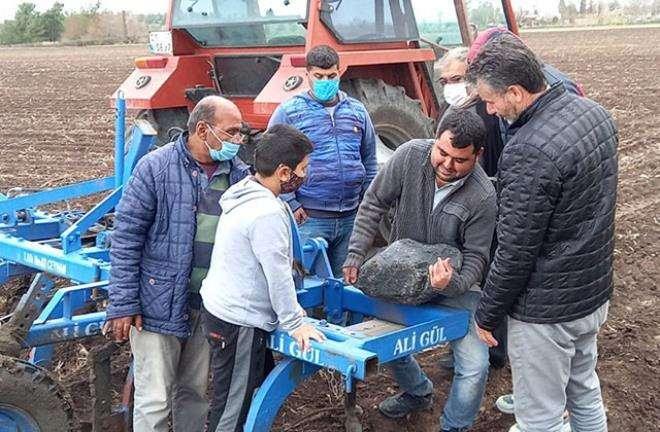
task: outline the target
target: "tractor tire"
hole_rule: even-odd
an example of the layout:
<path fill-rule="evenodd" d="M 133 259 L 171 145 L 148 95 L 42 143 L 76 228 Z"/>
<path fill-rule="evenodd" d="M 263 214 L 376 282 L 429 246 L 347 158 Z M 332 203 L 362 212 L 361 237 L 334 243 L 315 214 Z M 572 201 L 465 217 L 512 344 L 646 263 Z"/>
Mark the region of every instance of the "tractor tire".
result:
<path fill-rule="evenodd" d="M 158 133 L 154 147 L 160 147 L 172 141 L 178 134 L 178 132 L 187 130 L 187 122 L 189 114 L 186 108 L 166 108 L 168 109 L 146 110 L 142 110 L 136 115 L 136 119 L 147 119 Z M 131 128 L 127 126 L 127 138 L 130 134 Z"/>
<path fill-rule="evenodd" d="M 369 113 L 376 132 L 380 140 L 377 144 L 377 153 L 379 166 L 386 162 L 394 151 L 402 144 L 412 139 L 427 138 L 433 138 L 435 130 L 435 122 L 423 113 L 420 101 L 414 100 L 407 96 L 403 87 L 389 85 L 379 79 L 353 79 L 341 83 L 341 88 L 350 96 L 362 102 Z M 393 208 L 389 213 L 383 217 L 379 225 L 379 235 L 375 240 L 374 246 L 378 247 L 385 246 L 390 235 L 393 216 Z"/>
<path fill-rule="evenodd" d="M 160 147 L 172 141 L 182 131 L 187 129 L 187 122 L 189 114 L 185 108 L 167 108 L 169 109 L 151 110 L 142 110 L 137 113 L 135 120 L 140 119 L 147 120 L 154 128 L 157 132 L 156 140 L 151 149 L 152 150 Z M 132 136 L 133 124 L 127 122 L 125 133 L 125 154 L 127 154 L 132 143 Z"/>
<path fill-rule="evenodd" d="M 71 404 L 64 389 L 44 370 L 23 360 L 0 355 L 0 424 L 15 426 L 12 430 L 24 431 L 55 432 L 67 432 L 75 430 L 75 426 Z"/>
<path fill-rule="evenodd" d="M 377 134 L 385 147 L 393 151 L 403 143 L 412 139 L 423 138 L 432 138 L 435 130 L 435 121 L 425 115 L 420 102 L 407 96 L 403 87 L 389 85 L 379 79 L 353 79 L 341 83 L 342 89 L 350 96 L 362 102 L 369 113 Z"/>
<path fill-rule="evenodd" d="M 169 108 L 165 109 L 149 110 L 149 117 L 153 118 L 152 125 L 154 125 L 158 134 L 156 146 L 159 147 L 168 143 L 175 139 L 181 131 L 186 131 L 189 114 L 187 108 Z"/>

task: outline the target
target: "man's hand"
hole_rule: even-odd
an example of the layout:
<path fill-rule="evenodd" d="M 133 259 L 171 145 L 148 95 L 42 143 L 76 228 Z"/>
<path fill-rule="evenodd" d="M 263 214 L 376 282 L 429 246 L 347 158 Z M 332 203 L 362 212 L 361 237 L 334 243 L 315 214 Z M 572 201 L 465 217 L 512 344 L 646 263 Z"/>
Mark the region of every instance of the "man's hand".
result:
<path fill-rule="evenodd" d="M 304 209 L 301 207 L 293 213 L 295 221 L 299 225 L 303 224 L 308 218 L 308 216 Z"/>
<path fill-rule="evenodd" d="M 107 320 L 104 325 L 101 334 L 106 335 L 111 332 L 115 341 L 116 342 L 123 342 L 129 339 L 130 329 L 132 325 L 136 327 L 138 331 L 142 331 L 142 316 L 140 315 L 123 317 Z"/>
<path fill-rule="evenodd" d="M 343 267 L 343 273 L 344 281 L 349 284 L 351 284 L 351 285 L 356 283 L 359 275 L 359 268 L 354 266 L 346 266 L 348 267 Z"/>
<path fill-rule="evenodd" d="M 489 347 L 493 347 L 498 346 L 498 341 L 493 337 L 492 332 L 485 330 L 481 328 L 477 325 L 475 324 L 476 326 L 478 335 L 480 340 L 484 342 Z"/>
<path fill-rule="evenodd" d="M 437 262 L 429 266 L 429 280 L 431 287 L 440 290 L 445 289 L 451 280 L 453 273 L 453 269 L 449 258 L 443 260 L 443 259 L 438 258 Z"/>
<path fill-rule="evenodd" d="M 318 331 L 315 327 L 310 324 L 304 323 L 290 334 L 297 342 L 300 349 L 304 352 L 308 351 L 310 347 L 310 339 L 313 339 L 317 341 L 321 342 L 325 340 L 324 334 Z"/>

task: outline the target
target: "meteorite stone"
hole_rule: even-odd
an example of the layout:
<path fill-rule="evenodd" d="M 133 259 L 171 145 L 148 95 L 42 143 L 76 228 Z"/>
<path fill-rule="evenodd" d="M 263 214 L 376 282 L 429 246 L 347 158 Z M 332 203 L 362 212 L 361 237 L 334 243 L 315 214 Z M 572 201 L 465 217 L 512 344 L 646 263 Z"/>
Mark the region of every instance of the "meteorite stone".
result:
<path fill-rule="evenodd" d="M 408 239 L 403 239 L 395 242 L 378 252 L 361 267 L 358 281 L 356 286 L 367 295 L 395 303 L 402 304 L 418 305 L 429 301 L 438 294 L 438 290 L 433 289 L 429 283 L 428 266 L 436 262 L 438 258 L 444 259 L 449 258 L 455 271 L 460 270 L 462 263 L 462 254 L 457 248 L 443 244 L 425 244 Z"/>

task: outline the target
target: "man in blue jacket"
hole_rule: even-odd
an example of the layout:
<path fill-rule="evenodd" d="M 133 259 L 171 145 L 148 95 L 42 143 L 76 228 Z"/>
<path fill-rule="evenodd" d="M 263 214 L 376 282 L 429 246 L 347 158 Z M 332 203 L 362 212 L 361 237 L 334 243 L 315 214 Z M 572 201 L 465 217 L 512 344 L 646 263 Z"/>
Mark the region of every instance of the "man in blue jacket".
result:
<path fill-rule="evenodd" d="M 268 127 L 278 124 L 288 124 L 294 126 L 306 135 L 315 146 L 310 158 L 308 179 L 297 192 L 284 198 L 292 209 L 297 222 L 301 225 L 300 232 L 303 238 L 322 237 L 328 242 L 328 254 L 333 273 L 337 277 L 341 277 L 343 264 L 348 250 L 348 243 L 360 201 L 377 172 L 376 147 L 376 135 L 370 116 L 362 103 L 339 90 L 339 57 L 336 51 L 329 46 L 321 45 L 311 49 L 306 56 L 308 84 L 310 89 L 281 104 L 272 115 Z"/>
<path fill-rule="evenodd" d="M 216 226 L 220 215 L 219 198 L 226 189 L 249 174 L 248 166 L 235 157 L 243 138 L 240 132 L 242 115 L 232 102 L 217 96 L 210 96 L 201 100 L 190 115 L 187 132 L 171 143 L 144 156 L 135 168 L 118 204 L 110 254 L 111 266 L 107 320 L 104 331 L 112 333 L 116 341 L 130 340 L 134 363 L 135 394 L 134 399 L 134 428 L 135 432 L 152 431 L 169 431 L 168 422 L 171 413 L 174 432 L 204 431 L 208 407 L 206 397 L 209 369 L 209 347 L 201 327 L 199 289 L 209 267 Z"/>

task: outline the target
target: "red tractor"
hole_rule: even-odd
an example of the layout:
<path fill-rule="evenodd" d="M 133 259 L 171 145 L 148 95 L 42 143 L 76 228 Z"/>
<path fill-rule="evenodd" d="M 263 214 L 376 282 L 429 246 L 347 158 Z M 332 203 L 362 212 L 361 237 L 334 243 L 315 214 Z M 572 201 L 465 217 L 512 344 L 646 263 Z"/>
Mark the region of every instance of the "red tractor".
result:
<path fill-rule="evenodd" d="M 136 68 L 120 87 L 129 109 L 140 110 L 138 115 L 149 119 L 158 131 L 159 144 L 169 141 L 168 132 L 174 127 L 185 128 L 189 112 L 202 97 L 211 94 L 220 94 L 236 102 L 253 132 L 264 130 L 272 113 L 282 101 L 308 88 L 305 76 L 305 54 L 311 47 L 321 44 L 331 45 L 340 54 L 341 89 L 365 103 L 380 138 L 379 157 L 386 157 L 400 144 L 410 139 L 432 136 L 436 121 L 443 108 L 443 101 L 433 82 L 433 62 L 442 51 L 452 46 L 469 45 L 477 28 L 468 19 L 464 0 L 171 0 L 166 22 L 167 31 L 151 33 L 150 49 L 156 56 L 135 59 Z M 499 18 L 479 23 L 482 27 L 506 23 L 512 31 L 518 33 L 510 0 L 483 1 Z"/>

